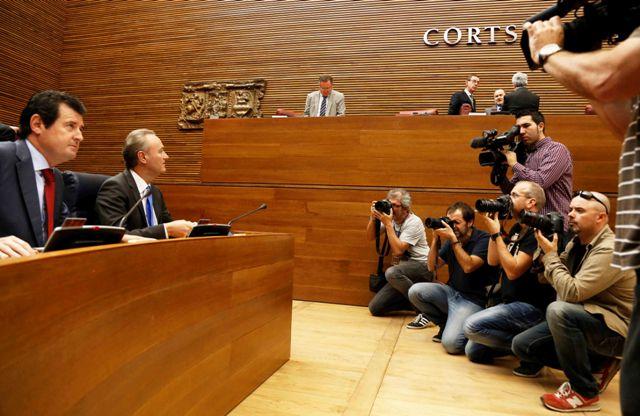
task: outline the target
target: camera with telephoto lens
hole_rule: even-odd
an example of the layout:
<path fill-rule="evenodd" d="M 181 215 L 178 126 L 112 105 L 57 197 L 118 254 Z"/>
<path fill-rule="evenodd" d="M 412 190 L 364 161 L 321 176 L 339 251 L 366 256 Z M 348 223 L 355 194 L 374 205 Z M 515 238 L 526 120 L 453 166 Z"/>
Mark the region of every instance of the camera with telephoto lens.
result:
<path fill-rule="evenodd" d="M 502 151 L 507 149 L 516 153 L 518 162 L 523 164 L 526 160 L 526 155 L 523 143 L 519 140 L 520 128 L 517 124 L 510 129 L 499 136 L 496 129 L 483 131 L 482 137 L 473 138 L 470 143 L 470 148 L 478 148 L 482 149 L 478 158 L 480 166 L 492 166 L 491 179 L 491 183 L 497 186 L 506 179 L 506 172 L 508 168 L 506 164 L 506 158 Z"/>
<path fill-rule="evenodd" d="M 488 213 L 498 212 L 498 219 L 507 219 L 511 218 L 512 202 L 510 196 L 505 194 L 500 196 L 494 200 L 490 199 L 480 199 L 476 201 L 475 207 L 478 212 L 490 212 Z"/>
<path fill-rule="evenodd" d="M 389 215 L 391 213 L 392 205 L 390 201 L 386 199 L 383 200 L 375 201 L 374 206 L 375 210 L 382 213 Z"/>
<path fill-rule="evenodd" d="M 554 234 L 562 235 L 564 231 L 564 218 L 559 212 L 551 212 L 545 215 L 525 210 L 520 216 L 520 222 L 534 228 L 539 229 L 546 238 L 552 239 Z"/>
<path fill-rule="evenodd" d="M 558 0 L 557 4 L 539 13 L 526 21 L 533 23 L 540 20 L 548 20 L 554 16 L 565 17 L 569 12 L 574 11 L 575 20 L 562 24 L 564 35 L 564 49 L 573 52 L 585 52 L 600 49 L 603 41 L 607 40 L 609 44 L 614 44 L 626 39 L 639 26 L 640 18 L 640 0 Z M 528 32 L 524 31 L 521 38 L 521 48 L 530 69 L 534 70 L 541 67 L 531 59 Z M 578 10 L 583 7 L 583 14 L 578 17 Z"/>
<path fill-rule="evenodd" d="M 436 218 L 430 217 L 426 218 L 424 222 L 426 227 L 432 229 L 438 229 L 445 228 L 444 223 L 448 224 L 453 230 L 455 224 L 454 221 L 449 218 L 445 216 L 440 218 Z"/>

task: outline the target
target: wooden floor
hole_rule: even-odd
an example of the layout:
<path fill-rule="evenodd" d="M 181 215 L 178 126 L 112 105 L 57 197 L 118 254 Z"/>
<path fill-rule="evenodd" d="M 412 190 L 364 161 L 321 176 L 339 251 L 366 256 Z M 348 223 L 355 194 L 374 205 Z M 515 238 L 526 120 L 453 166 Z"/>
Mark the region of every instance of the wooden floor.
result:
<path fill-rule="evenodd" d="M 294 301 L 291 360 L 279 370 L 232 411 L 231 415 L 413 415 L 465 416 L 474 415 L 559 415 L 542 407 L 539 397 L 542 393 L 554 391 L 565 379 L 561 372 L 545 369 L 542 377 L 535 379 L 524 379 L 513 376 L 510 371 L 518 364 L 514 358 L 506 358 L 491 366 L 473 364 L 463 356 L 449 356 L 440 345 L 430 341 L 436 329 L 408 330 L 404 326 L 412 319 L 408 316 L 381 318 L 370 317 L 367 308 L 341 305 Z M 619 383 L 617 375 L 601 397 L 602 415 L 619 415 Z"/>

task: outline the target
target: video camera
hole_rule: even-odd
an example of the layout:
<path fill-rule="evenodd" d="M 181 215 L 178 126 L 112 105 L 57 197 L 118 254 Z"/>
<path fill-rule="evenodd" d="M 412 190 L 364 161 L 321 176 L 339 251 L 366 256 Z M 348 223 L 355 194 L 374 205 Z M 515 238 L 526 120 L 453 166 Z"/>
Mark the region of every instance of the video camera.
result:
<path fill-rule="evenodd" d="M 491 212 L 489 213 L 498 212 L 498 219 L 508 219 L 512 217 L 512 204 L 511 197 L 506 194 L 500 196 L 494 200 L 490 199 L 480 199 L 476 201 L 475 207 L 478 212 Z"/>
<path fill-rule="evenodd" d="M 640 18 L 640 0 L 558 0 L 557 4 L 539 13 L 526 21 L 533 23 L 540 20 L 547 20 L 554 16 L 565 17 L 572 9 L 576 17 L 572 22 L 563 23 L 564 37 L 563 49 L 573 52 L 583 52 L 592 51 L 600 48 L 603 40 L 607 39 L 609 44 L 614 44 L 626 39 L 639 26 Z M 524 31 L 521 38 L 521 47 L 530 69 L 534 70 L 541 67 L 531 59 L 528 33 Z M 583 15 L 578 16 L 578 10 L 583 6 Z"/>
<path fill-rule="evenodd" d="M 445 216 L 444 217 L 438 218 L 429 217 L 425 219 L 425 223 L 424 221 L 426 227 L 432 229 L 438 229 L 445 228 L 445 227 L 443 223 L 449 224 L 448 225 L 453 229 L 455 225 L 454 221 L 449 218 Z"/>
<path fill-rule="evenodd" d="M 493 185 L 499 186 L 506 178 L 506 172 L 509 167 L 505 164 L 506 158 L 501 150 L 507 149 L 516 153 L 518 162 L 524 163 L 526 159 L 526 154 L 523 145 L 519 139 L 520 127 L 515 124 L 511 129 L 499 135 L 496 129 L 483 131 L 482 137 L 473 138 L 470 143 L 471 148 L 482 148 L 478 158 L 480 166 L 493 166 L 490 179 Z"/>

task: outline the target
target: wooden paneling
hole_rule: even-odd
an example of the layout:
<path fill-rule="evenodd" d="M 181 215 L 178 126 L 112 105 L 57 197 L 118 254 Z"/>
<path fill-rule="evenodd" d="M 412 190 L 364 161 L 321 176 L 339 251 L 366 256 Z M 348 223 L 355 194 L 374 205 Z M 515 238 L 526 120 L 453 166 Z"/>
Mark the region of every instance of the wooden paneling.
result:
<path fill-rule="evenodd" d="M 290 358 L 290 347 L 293 247 L 291 236 L 269 234 L 175 240 L 67 251 L 2 262 L 0 284 L 0 415 L 63 414 L 94 415 L 225 414 Z"/>
<path fill-rule="evenodd" d="M 469 145 L 471 138 L 481 136 L 483 130 L 497 128 L 500 132 L 510 129 L 515 119 L 509 116 L 473 117 L 439 116 L 435 117 L 359 117 L 294 119 L 207 120 L 203 148 L 202 183 L 299 184 L 337 186 L 357 186 L 392 187 L 398 184 L 410 188 L 495 190 L 489 179 L 490 168 L 480 166 L 478 162 L 479 149 L 471 149 Z M 620 143 L 603 125 L 596 116 L 548 116 L 545 129 L 549 136 L 566 145 L 572 153 L 574 161 L 574 184 L 577 189 L 588 188 L 610 193 L 617 192 L 617 172 Z"/>
<path fill-rule="evenodd" d="M 489 183 L 489 168 L 478 166 L 477 151 L 468 147 L 470 139 L 488 128 L 509 129 L 514 117 L 501 116 L 483 117 L 391 117 L 381 116 L 314 119 L 213 120 L 207 121 L 203 155 L 202 185 L 198 186 L 162 185 L 163 192 L 174 217 L 187 219 L 210 218 L 217 222 L 224 222 L 265 202 L 270 208 L 243 220 L 233 227 L 241 229 L 292 233 L 295 238 L 294 298 L 363 305 L 369 302 L 368 275 L 376 269 L 375 244 L 366 240 L 364 230 L 368 219 L 370 202 L 383 198 L 390 187 L 405 187 L 412 193 L 415 213 L 422 218 L 442 216 L 453 202 L 461 200 L 473 206 L 478 198 L 494 198 L 500 191 Z M 617 157 L 620 144 L 605 128 L 596 116 L 548 116 L 547 134 L 567 144 L 572 153 L 574 162 L 574 189 L 593 189 L 608 193 L 615 205 Z"/>
<path fill-rule="evenodd" d="M 198 182 L 202 132 L 180 132 L 176 127 L 181 86 L 191 80 L 223 80 L 265 78 L 268 83 L 262 111 L 268 116 L 279 107 L 302 111 L 307 93 L 317 88 L 318 73 L 332 73 L 335 77 L 335 88 L 346 94 L 347 115 L 390 115 L 401 110 L 430 107 L 446 110 L 451 92 L 462 89 L 468 72 L 476 72 L 482 79 L 477 93 L 478 107 L 483 109 L 490 105 L 493 90 L 498 87 L 509 89 L 512 73 L 527 69 L 517 42 L 507 44 L 504 27 L 510 24 L 519 25 L 526 19 L 556 1 L 495 0 L 361 1 L 130 1 L 68 1 L 60 86 L 78 94 L 88 106 L 86 138 L 78 159 L 68 166 L 78 170 L 113 174 L 122 168 L 120 149 L 125 136 L 132 129 L 144 127 L 157 131 L 171 157 L 163 182 Z M 542 96 L 542 109 L 547 113 L 580 113 L 586 101 L 567 92 L 544 72 L 530 73 L 531 88 Z M 490 25 L 502 26 L 494 45 L 488 45 L 488 31 L 481 32 L 482 45 L 467 45 L 427 47 L 421 39 L 426 29 L 436 27 L 442 32 L 450 27 L 484 27 Z"/>
<path fill-rule="evenodd" d="M 31 1 L 15 0 L 0 0 L 0 14 L 1 18 L 0 31 L 0 122 L 12 125 L 18 125 L 20 112 L 31 95 L 39 90 L 59 88 L 65 12 L 64 0 Z"/>

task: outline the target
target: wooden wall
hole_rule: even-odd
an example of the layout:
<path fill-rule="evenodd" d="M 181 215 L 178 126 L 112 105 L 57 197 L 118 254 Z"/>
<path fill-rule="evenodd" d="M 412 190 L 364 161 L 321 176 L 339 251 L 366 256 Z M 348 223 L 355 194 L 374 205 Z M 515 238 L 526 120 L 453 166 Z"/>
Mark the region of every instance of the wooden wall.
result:
<path fill-rule="evenodd" d="M 68 165 L 75 169 L 114 174 L 121 169 L 120 146 L 127 133 L 134 128 L 145 127 L 156 130 L 165 143 L 171 158 L 163 181 L 198 183 L 202 132 L 180 132 L 176 127 L 181 86 L 187 81 L 265 78 L 268 83 L 263 107 L 264 115 L 272 115 L 278 106 L 302 111 L 307 93 L 317 88 L 317 74 L 327 72 L 335 75 L 335 87 L 347 95 L 347 114 L 352 115 L 384 115 L 407 109 L 435 107 L 445 111 L 451 92 L 462 89 L 468 72 L 474 71 L 482 78 L 477 95 L 480 109 L 489 106 L 495 87 L 509 87 L 512 73 L 527 69 L 517 43 L 506 44 L 504 30 L 496 35 L 497 45 L 427 47 L 421 39 L 426 29 L 436 27 L 442 31 L 451 26 L 458 27 L 517 24 L 556 1 L 506 0 L 473 0 L 389 1 L 366 1 L 71 1 L 67 3 L 68 20 L 62 61 L 61 86 L 78 94 L 88 106 L 86 138 L 77 161 Z M 532 89 L 542 95 L 542 109 L 548 113 L 580 113 L 585 102 L 560 88 L 546 73 L 530 73 Z M 488 42 L 488 33 L 482 33 L 481 39 Z"/>
<path fill-rule="evenodd" d="M 234 230 L 274 231 L 293 234 L 295 240 L 294 299 L 366 305 L 371 297 L 368 287 L 368 275 L 376 270 L 375 243 L 366 240 L 365 232 L 371 201 L 384 198 L 389 188 L 404 187 L 412 193 L 414 213 L 421 217 L 441 217 L 454 201 L 463 201 L 473 206 L 478 198 L 495 198 L 500 192 L 489 181 L 490 168 L 478 166 L 478 151 L 469 147 L 470 138 L 487 129 L 507 130 L 514 122 L 511 116 L 470 117 L 450 116 L 427 117 L 353 116 L 337 118 L 241 119 L 207 120 L 203 148 L 202 185 L 162 185 L 162 191 L 174 217 L 195 220 L 205 217 L 222 223 L 265 202 L 269 208 L 232 225 Z M 617 160 L 620 144 L 596 116 L 547 116 L 546 132 L 555 139 L 566 144 L 573 155 L 574 189 L 600 190 L 613 198 L 617 190 Z"/>
<path fill-rule="evenodd" d="M 59 88 L 64 28 L 66 15 L 65 11 L 64 0 L 32 1 L 15 0 L 0 0 L 0 123 L 18 125 L 20 112 L 31 95 L 38 90 Z"/>

